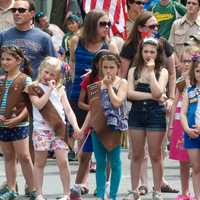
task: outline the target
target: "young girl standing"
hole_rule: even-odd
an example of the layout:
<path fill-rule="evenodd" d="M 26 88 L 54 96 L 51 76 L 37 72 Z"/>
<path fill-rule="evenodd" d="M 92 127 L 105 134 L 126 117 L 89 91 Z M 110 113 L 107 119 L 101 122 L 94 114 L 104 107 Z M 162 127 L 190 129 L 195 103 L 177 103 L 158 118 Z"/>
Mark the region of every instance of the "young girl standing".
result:
<path fill-rule="evenodd" d="M 62 86 L 61 61 L 56 58 L 50 57 L 46 57 L 40 66 L 39 74 L 37 80 L 33 85 L 29 86 L 28 90 L 33 106 L 33 141 L 35 153 L 34 173 L 35 177 L 37 193 L 37 200 L 45 200 L 42 193 L 43 173 L 49 149 L 50 150 L 54 150 L 56 158 L 57 163 L 60 171 L 60 176 L 63 186 L 64 195 L 60 200 L 69 200 L 70 175 L 69 171 L 69 167 L 67 155 L 67 146 L 64 141 L 65 129 L 65 114 L 67 115 L 68 119 L 75 131 L 75 132 L 79 132 L 79 129 L 76 118 L 71 108 L 66 95 L 64 87 Z"/>
<path fill-rule="evenodd" d="M 131 168 L 132 180 L 132 195 L 131 199 L 138 200 L 140 199 L 138 188 L 139 184 L 139 179 L 141 167 L 141 164 L 144 158 L 144 148 L 146 140 L 147 139 L 149 154 L 151 160 L 153 172 L 154 190 L 152 200 L 163 200 L 160 193 L 162 174 L 162 163 L 161 148 L 166 129 L 166 117 L 165 108 L 162 102 L 166 91 L 166 87 L 168 80 L 168 72 L 163 66 L 163 56 L 162 49 L 158 40 L 151 38 L 146 38 L 141 43 L 135 61 L 135 68 L 130 68 L 128 76 L 128 83 L 129 87 L 128 92 L 128 98 L 132 103 L 132 107 L 129 113 L 129 124 L 130 136 L 132 144 L 132 156 L 131 160 L 132 164 Z"/>
<path fill-rule="evenodd" d="M 190 86 L 189 75 L 189 71 L 192 63 L 192 59 L 191 59 L 193 51 L 196 49 L 189 47 L 185 49 L 180 57 L 181 65 L 179 69 L 180 69 L 181 76 L 178 78 L 176 86 L 176 95 L 174 104 L 172 108 L 171 116 L 170 120 L 169 125 L 168 137 L 170 138 L 170 150 L 169 157 L 174 160 L 178 160 L 180 163 L 180 172 L 181 180 L 182 194 L 177 196 L 176 200 L 190 200 L 194 199 L 190 196 L 189 191 L 189 178 L 190 174 L 189 159 L 188 154 L 185 148 L 184 147 L 184 131 L 181 124 L 180 117 L 181 105 L 182 107 L 183 94 L 184 88 Z"/>
<path fill-rule="evenodd" d="M 191 68 L 189 74 L 190 82 L 191 86 L 187 87 L 183 97 L 183 102 L 181 110 L 181 123 L 185 132 L 184 135 L 184 148 L 186 148 L 189 155 L 190 161 L 192 165 L 192 174 L 193 186 L 196 200 L 200 200 L 200 111 L 199 107 L 200 103 L 200 57 L 198 56 L 193 56 L 193 60 Z"/>
<path fill-rule="evenodd" d="M 28 111 L 27 113 L 25 98 L 24 99 L 26 87 L 32 83 L 31 78 L 25 74 L 21 72 L 29 68 L 28 61 L 24 56 L 22 51 L 18 47 L 14 46 L 7 46 L 5 47 L 1 47 L 1 66 L 5 72 L 5 76 L 0 76 L 0 144 L 3 151 L 5 162 L 5 167 L 7 182 L 7 187 L 2 189 L 0 192 L 0 200 L 7 200 L 14 199 L 18 195 L 16 191 L 16 156 L 20 162 L 23 173 L 30 192 L 31 200 L 35 195 L 33 181 L 33 166 L 30 155 L 29 148 L 29 128 Z"/>
<path fill-rule="evenodd" d="M 93 149 L 95 154 L 96 160 L 96 176 L 97 192 L 97 196 L 99 200 L 103 200 L 105 195 L 106 177 L 106 173 L 107 159 L 110 163 L 111 171 L 111 175 L 110 190 L 109 199 L 116 200 L 121 176 L 121 163 L 120 156 L 121 132 L 127 130 L 128 127 L 126 118 L 125 113 L 126 106 L 125 105 L 127 94 L 128 89 L 128 85 L 126 80 L 119 77 L 118 74 L 121 64 L 119 57 L 112 53 L 110 53 L 103 56 L 100 60 L 100 64 L 99 69 L 102 70 L 102 74 L 103 80 L 88 86 L 88 92 L 90 105 L 90 109 L 87 116 L 86 120 L 82 128 L 84 131 L 84 129 L 90 120 L 90 125 L 94 128 L 95 132 L 92 132 L 92 137 Z M 109 114 L 114 112 L 115 121 L 109 117 Z M 107 119 L 103 118 L 106 114 Z"/>

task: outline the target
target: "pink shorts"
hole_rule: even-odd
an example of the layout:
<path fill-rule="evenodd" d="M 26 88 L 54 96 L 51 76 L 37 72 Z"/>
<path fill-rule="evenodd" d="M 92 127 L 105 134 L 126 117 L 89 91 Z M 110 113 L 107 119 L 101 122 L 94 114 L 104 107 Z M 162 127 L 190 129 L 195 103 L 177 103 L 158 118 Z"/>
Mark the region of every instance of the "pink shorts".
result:
<path fill-rule="evenodd" d="M 68 147 L 66 143 L 58 137 L 55 137 L 55 133 L 48 130 L 33 130 L 33 135 L 32 135 L 34 150 L 37 151 L 45 151 L 54 150 L 68 149 Z"/>

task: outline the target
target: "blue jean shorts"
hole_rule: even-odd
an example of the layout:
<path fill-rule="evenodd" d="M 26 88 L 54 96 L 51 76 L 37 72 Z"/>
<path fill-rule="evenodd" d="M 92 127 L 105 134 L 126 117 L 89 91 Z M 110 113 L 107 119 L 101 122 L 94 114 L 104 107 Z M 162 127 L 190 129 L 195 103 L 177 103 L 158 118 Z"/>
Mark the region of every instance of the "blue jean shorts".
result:
<path fill-rule="evenodd" d="M 166 131 L 166 113 L 164 105 L 159 104 L 157 101 L 151 100 L 147 100 L 145 101 L 136 101 L 132 103 L 132 107 L 130 112 L 129 113 L 129 118 L 128 125 L 129 123 L 129 128 L 134 129 L 147 131 L 164 132 Z"/>
<path fill-rule="evenodd" d="M 0 141 L 6 142 L 10 142 L 19 140 L 24 139 L 29 136 L 30 131 L 29 126 L 24 126 L 26 127 L 18 127 L 10 128 L 4 127 L 0 127 Z"/>
<path fill-rule="evenodd" d="M 196 138 L 190 138 L 188 134 L 186 133 L 184 133 L 184 148 L 187 149 L 200 149 L 200 136 Z"/>

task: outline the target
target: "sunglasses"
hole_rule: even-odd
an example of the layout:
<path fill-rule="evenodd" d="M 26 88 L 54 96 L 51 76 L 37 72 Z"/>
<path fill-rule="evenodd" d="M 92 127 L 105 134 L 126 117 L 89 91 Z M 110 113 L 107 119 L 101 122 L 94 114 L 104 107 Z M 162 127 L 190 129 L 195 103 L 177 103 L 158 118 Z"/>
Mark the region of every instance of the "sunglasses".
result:
<path fill-rule="evenodd" d="M 182 62 L 186 64 L 187 63 L 188 64 L 192 63 L 192 60 L 190 59 L 184 59 Z"/>
<path fill-rule="evenodd" d="M 194 2 L 187 2 L 188 5 L 194 5 L 194 6 L 198 4 Z"/>
<path fill-rule="evenodd" d="M 12 13 L 16 13 L 18 10 L 18 13 L 24 13 L 29 9 L 23 8 L 11 8 Z"/>
<path fill-rule="evenodd" d="M 151 24 L 153 25 L 145 26 L 148 28 L 152 30 L 154 30 L 154 29 L 159 27 L 159 25 L 157 24 Z"/>
<path fill-rule="evenodd" d="M 143 5 L 146 4 L 142 1 L 135 1 L 134 3 L 138 5 Z"/>
<path fill-rule="evenodd" d="M 110 28 L 112 24 L 111 24 L 110 20 L 109 22 L 105 21 L 101 21 L 100 23 L 99 21 L 99 25 L 100 27 L 104 27 L 108 26 Z"/>

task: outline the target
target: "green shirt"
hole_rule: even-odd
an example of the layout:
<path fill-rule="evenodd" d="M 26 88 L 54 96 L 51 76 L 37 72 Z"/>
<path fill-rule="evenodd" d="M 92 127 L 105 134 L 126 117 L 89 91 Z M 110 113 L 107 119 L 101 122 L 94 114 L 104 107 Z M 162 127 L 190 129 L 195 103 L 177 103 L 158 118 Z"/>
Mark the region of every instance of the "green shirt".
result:
<path fill-rule="evenodd" d="M 158 3 L 154 6 L 153 6 L 152 10 L 159 24 L 159 32 L 161 36 L 167 39 L 169 38 L 171 27 L 174 21 L 178 18 L 185 15 L 186 12 L 186 8 L 181 4 L 177 2 L 172 1 L 171 0 L 167 6 L 163 6 L 159 3 Z"/>

